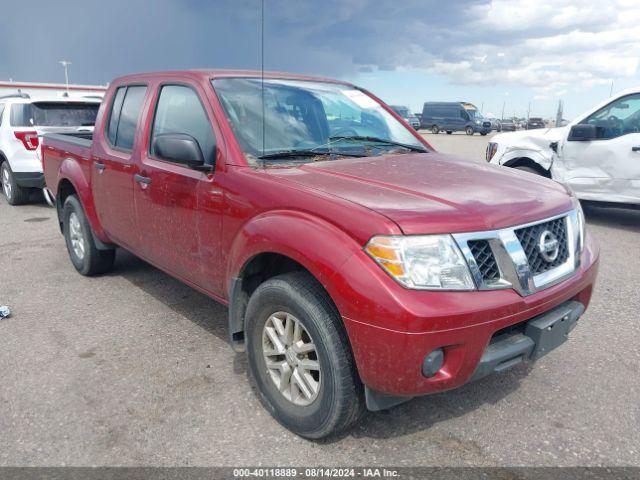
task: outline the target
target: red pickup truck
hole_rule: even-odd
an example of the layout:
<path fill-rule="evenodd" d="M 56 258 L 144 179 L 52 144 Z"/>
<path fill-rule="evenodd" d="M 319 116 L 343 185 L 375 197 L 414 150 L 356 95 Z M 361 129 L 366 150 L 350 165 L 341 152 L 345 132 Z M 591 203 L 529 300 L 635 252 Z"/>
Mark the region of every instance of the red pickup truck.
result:
<path fill-rule="evenodd" d="M 93 134 L 50 134 L 42 140 L 46 186 L 56 201 L 59 220 L 73 266 L 83 275 L 101 274 L 113 268 L 116 247 L 122 247 L 229 307 L 229 338 L 234 348 L 247 352 L 251 375 L 265 407 L 287 428 L 310 439 L 323 437 L 353 424 L 366 409 L 383 410 L 416 396 L 446 390 L 526 361 L 535 360 L 564 342 L 589 302 L 597 271 L 598 249 L 588 232 L 578 200 L 563 186 L 545 178 L 439 154 L 397 114 L 375 96 L 348 83 L 302 76 L 240 71 L 180 71 L 126 76 L 112 81 L 100 108 Z"/>

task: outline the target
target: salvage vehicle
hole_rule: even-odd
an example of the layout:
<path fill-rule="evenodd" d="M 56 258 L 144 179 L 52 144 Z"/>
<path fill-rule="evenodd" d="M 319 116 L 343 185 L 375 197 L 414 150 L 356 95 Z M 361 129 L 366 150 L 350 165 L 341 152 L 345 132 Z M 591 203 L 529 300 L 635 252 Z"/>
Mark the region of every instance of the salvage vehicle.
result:
<path fill-rule="evenodd" d="M 23 92 L 0 97 L 0 176 L 4 195 L 10 205 L 18 205 L 28 202 L 32 190 L 41 190 L 45 187 L 41 160 L 39 156 L 39 136 L 48 132 L 88 131 L 93 127 L 100 103 L 100 99 L 57 97 L 31 97 Z"/>
<path fill-rule="evenodd" d="M 249 371 L 263 405 L 283 425 L 303 437 L 320 438 L 349 427 L 366 409 L 383 410 L 419 395 L 441 392 L 526 361 L 536 360 L 564 342 L 588 305 L 597 271 L 598 249 L 588 232 L 577 199 L 558 183 L 485 164 L 477 164 L 437 153 L 424 139 L 375 96 L 348 83 L 312 77 L 244 71 L 192 70 L 124 76 L 111 82 L 92 134 L 53 134 L 44 136 L 43 155 L 47 187 L 56 200 L 59 222 L 72 264 L 84 276 L 111 271 L 118 245 L 227 306 L 231 346 L 248 354 Z"/>
<path fill-rule="evenodd" d="M 579 116 L 567 126 L 495 135 L 487 146 L 486 160 L 493 164 L 515 168 L 556 180 L 568 186 L 579 199 L 617 205 L 640 205 L 640 89 L 632 89 L 620 93 Z"/>
<path fill-rule="evenodd" d="M 484 118 L 477 108 L 473 104 L 466 102 L 424 102 L 420 128 L 431 130 L 433 134 L 437 134 L 441 131 L 446 131 L 447 135 L 455 131 L 463 131 L 468 135 L 472 135 L 477 132 L 482 135 L 486 135 L 491 132 L 492 126 L 490 121 Z"/>
<path fill-rule="evenodd" d="M 532 117 L 527 120 L 526 127 L 528 130 L 545 128 L 546 127 L 545 123 L 543 119 L 539 117 Z"/>
<path fill-rule="evenodd" d="M 420 127 L 420 121 L 417 116 L 412 113 L 409 108 L 405 106 L 395 105 L 391 105 L 390 108 L 399 115 L 417 131 Z"/>

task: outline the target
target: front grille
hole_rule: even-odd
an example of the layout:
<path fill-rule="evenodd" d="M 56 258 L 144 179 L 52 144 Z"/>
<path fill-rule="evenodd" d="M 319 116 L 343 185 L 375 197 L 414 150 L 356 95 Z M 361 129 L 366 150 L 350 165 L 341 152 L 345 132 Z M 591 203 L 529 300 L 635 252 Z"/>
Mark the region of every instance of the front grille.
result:
<path fill-rule="evenodd" d="M 495 258 L 487 240 L 472 240 L 468 242 L 468 246 L 475 260 L 484 282 L 490 282 L 500 278 L 500 272 Z"/>
<path fill-rule="evenodd" d="M 489 122 L 483 122 L 483 127 L 488 128 L 492 127 L 491 126 L 491 123 Z"/>
<path fill-rule="evenodd" d="M 569 256 L 566 229 L 566 223 L 565 218 L 559 218 L 551 221 L 515 230 L 515 234 L 519 240 L 526 255 L 532 275 L 536 275 L 548 271 L 566 262 Z M 552 261 L 547 261 L 541 254 L 539 248 L 539 244 L 541 236 L 544 231 L 549 231 L 559 240 L 559 251 L 557 257 Z"/>

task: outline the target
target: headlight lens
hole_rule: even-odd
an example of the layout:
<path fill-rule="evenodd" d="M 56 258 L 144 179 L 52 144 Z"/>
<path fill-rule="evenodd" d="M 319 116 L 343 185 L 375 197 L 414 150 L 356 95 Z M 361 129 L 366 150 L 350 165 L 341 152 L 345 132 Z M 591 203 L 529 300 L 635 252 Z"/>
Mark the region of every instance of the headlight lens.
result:
<path fill-rule="evenodd" d="M 374 237 L 365 245 L 365 250 L 386 272 L 405 287 L 415 289 L 470 290 L 474 290 L 475 286 L 467 264 L 458 246 L 450 235 L 427 235 L 423 236 L 380 236 Z"/>
<path fill-rule="evenodd" d="M 487 146 L 486 155 L 486 161 L 489 162 L 493 157 L 496 154 L 498 146 L 497 143 L 493 142 L 489 142 Z"/>

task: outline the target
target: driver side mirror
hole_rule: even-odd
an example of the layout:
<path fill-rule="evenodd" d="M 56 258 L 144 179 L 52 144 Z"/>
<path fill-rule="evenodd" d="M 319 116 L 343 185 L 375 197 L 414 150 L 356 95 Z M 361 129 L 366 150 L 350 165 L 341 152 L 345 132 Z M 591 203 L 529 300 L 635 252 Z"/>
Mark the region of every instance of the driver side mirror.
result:
<path fill-rule="evenodd" d="M 571 127 L 569 135 L 567 141 L 589 141 L 593 140 L 597 138 L 597 126 L 590 124 L 578 124 Z"/>
<path fill-rule="evenodd" d="M 188 134 L 178 133 L 162 134 L 158 135 L 153 139 L 152 148 L 153 153 L 158 157 L 165 160 L 184 165 L 192 169 L 206 171 L 211 170 L 212 166 L 204 164 L 204 156 L 197 140 Z"/>

